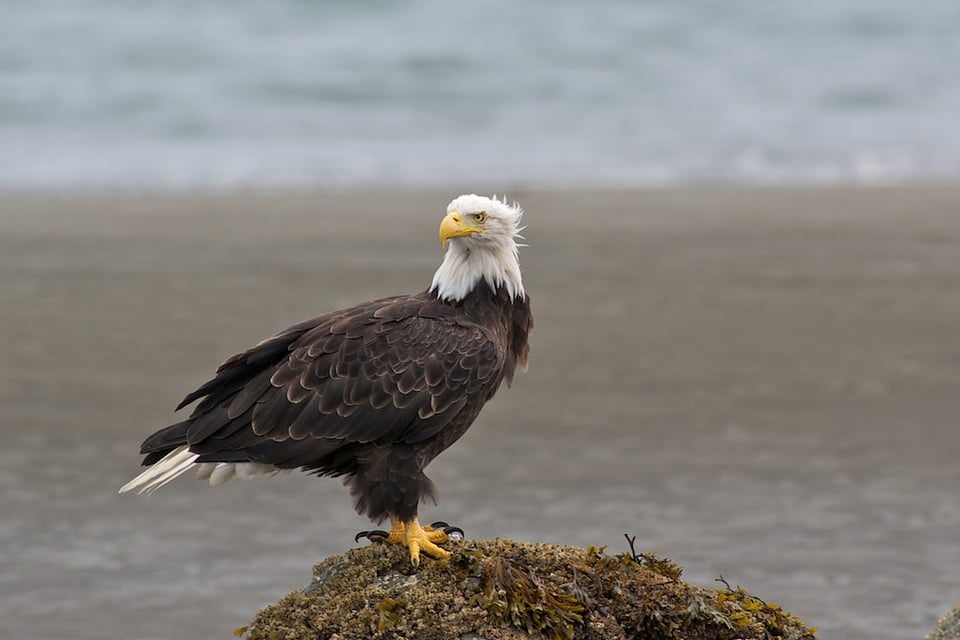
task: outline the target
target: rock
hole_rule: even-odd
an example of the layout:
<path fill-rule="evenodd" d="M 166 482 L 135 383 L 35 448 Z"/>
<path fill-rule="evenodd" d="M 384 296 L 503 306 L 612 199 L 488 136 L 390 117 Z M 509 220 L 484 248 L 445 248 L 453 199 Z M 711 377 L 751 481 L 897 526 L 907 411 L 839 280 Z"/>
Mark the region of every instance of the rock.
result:
<path fill-rule="evenodd" d="M 652 640 L 697 637 L 706 640 L 777 637 L 783 640 L 813 640 L 815 631 L 775 604 L 765 602 L 739 588 L 705 589 L 680 581 L 681 568 L 653 554 L 624 553 L 610 556 L 602 549 L 569 547 L 498 539 L 491 541 L 463 541 L 444 544 L 454 555 L 444 562 L 425 558 L 417 572 L 410 565 L 405 548 L 378 543 L 329 558 L 314 567 L 314 581 L 304 589 L 295 591 L 260 612 L 250 626 L 236 631 L 250 640 L 414 638 L 425 640 L 516 640 L 533 638 L 605 640 L 636 637 Z"/>
<path fill-rule="evenodd" d="M 925 640 L 960 640 L 960 602 L 942 618 L 941 618 L 935 628 L 925 638 Z"/>

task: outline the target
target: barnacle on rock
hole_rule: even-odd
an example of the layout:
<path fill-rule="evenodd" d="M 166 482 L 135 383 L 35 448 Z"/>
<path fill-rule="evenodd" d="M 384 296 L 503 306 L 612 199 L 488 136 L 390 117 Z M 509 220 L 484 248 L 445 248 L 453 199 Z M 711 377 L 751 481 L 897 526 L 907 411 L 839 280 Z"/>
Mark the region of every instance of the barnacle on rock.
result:
<path fill-rule="evenodd" d="M 326 560 L 315 567 L 315 580 L 304 590 L 298 590 L 260 612 L 244 633 L 247 640 L 269 640 L 390 638 L 504 640 L 547 638 L 558 640 L 611 640 L 615 639 L 672 640 L 695 637 L 707 640 L 733 640 L 737 638 L 776 638 L 784 640 L 813 640 L 815 632 L 789 613 L 725 582 L 722 589 L 707 589 L 682 582 L 679 566 L 652 553 L 636 553 L 631 542 L 629 552 L 609 556 L 603 547 L 580 548 L 502 540 L 451 542 L 452 555 L 448 560 L 424 562 L 413 575 L 404 549 L 373 544 Z"/>

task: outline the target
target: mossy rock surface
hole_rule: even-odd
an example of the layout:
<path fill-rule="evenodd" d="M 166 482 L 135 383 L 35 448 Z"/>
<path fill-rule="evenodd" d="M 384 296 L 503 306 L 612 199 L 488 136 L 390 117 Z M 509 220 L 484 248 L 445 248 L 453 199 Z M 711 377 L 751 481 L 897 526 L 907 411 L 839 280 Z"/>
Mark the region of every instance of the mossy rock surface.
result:
<path fill-rule="evenodd" d="M 925 640 L 960 640 L 960 602 L 955 607 L 942 618 L 939 621 L 935 628 L 926 636 Z"/>
<path fill-rule="evenodd" d="M 652 554 L 625 553 L 608 556 L 602 549 L 569 547 L 498 539 L 493 541 L 463 541 L 444 544 L 454 555 L 444 562 L 426 558 L 415 572 L 404 548 L 379 543 L 324 560 L 314 568 L 314 582 L 261 611 L 249 626 L 236 632 L 249 640 L 270 640 L 394 638 L 504 640 L 546 638 L 566 640 L 640 638 L 645 640 L 778 638 L 784 640 L 813 640 L 815 630 L 774 604 L 767 603 L 738 588 L 705 589 L 681 581 L 679 567 Z"/>

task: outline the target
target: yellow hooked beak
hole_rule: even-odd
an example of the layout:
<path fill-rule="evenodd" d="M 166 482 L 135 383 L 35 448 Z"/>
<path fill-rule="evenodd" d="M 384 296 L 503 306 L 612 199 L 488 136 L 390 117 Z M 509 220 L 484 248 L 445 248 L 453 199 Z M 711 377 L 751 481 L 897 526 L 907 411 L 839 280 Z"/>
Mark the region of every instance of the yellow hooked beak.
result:
<path fill-rule="evenodd" d="M 481 227 L 464 223 L 461 214 L 456 211 L 448 213 L 442 221 L 439 230 L 439 237 L 442 248 L 445 245 L 446 241 L 451 238 L 468 236 L 477 233 L 484 232 Z"/>

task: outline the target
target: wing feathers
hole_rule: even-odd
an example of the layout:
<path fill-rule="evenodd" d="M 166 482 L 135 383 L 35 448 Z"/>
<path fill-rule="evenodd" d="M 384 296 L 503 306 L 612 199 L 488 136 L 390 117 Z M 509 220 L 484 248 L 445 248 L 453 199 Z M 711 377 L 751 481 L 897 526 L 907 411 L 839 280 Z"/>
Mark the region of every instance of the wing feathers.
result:
<path fill-rule="evenodd" d="M 335 377 L 327 381 L 320 392 L 320 412 L 324 414 L 330 414 L 335 412 L 337 408 L 344 402 L 343 397 L 348 385 L 348 379 L 340 377 Z"/>
<path fill-rule="evenodd" d="M 371 443 L 420 442 L 435 435 L 467 406 L 469 398 L 483 396 L 472 413 L 492 394 L 478 391 L 498 386 L 507 358 L 505 344 L 477 325 L 457 320 L 459 312 L 425 294 L 376 301 L 299 324 L 224 362 L 215 378 L 185 398 L 185 403 L 204 398 L 187 423 L 179 424 L 179 436 L 156 434 L 147 441 L 150 451 L 158 451 L 154 445 L 176 446 L 187 441 L 191 449 L 178 452 L 185 461 L 188 454 L 204 463 L 252 461 L 287 468 L 305 466 L 322 473 L 343 474 L 353 459 L 345 453 L 353 444 Z M 183 471 L 177 465 L 150 479 L 158 487 Z"/>
<path fill-rule="evenodd" d="M 243 414 L 258 400 L 262 397 L 265 392 L 271 387 L 271 374 L 270 370 L 264 370 L 257 375 L 244 386 L 237 394 L 229 406 L 227 413 L 228 418 L 234 418 Z"/>
<path fill-rule="evenodd" d="M 271 366 L 278 362 L 287 354 L 290 344 L 306 332 L 312 329 L 325 319 L 325 315 L 300 323 L 260 343 L 252 349 L 228 358 L 218 369 L 215 377 L 185 397 L 177 407 L 178 410 L 204 396 L 219 396 L 218 392 L 226 388 L 235 388 L 237 383 L 243 384 L 248 381 L 250 372 Z"/>

